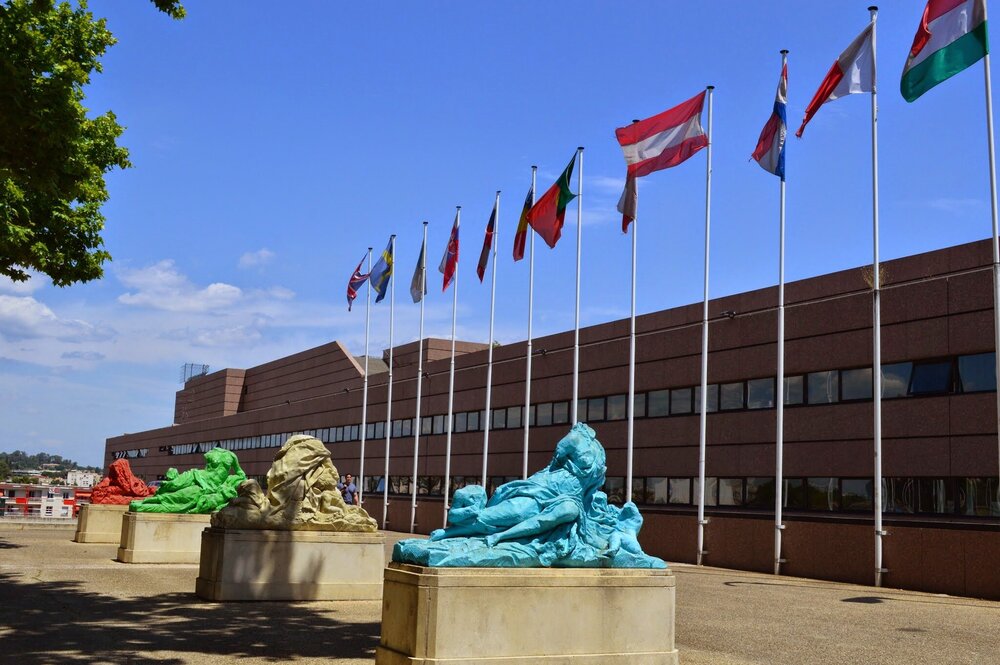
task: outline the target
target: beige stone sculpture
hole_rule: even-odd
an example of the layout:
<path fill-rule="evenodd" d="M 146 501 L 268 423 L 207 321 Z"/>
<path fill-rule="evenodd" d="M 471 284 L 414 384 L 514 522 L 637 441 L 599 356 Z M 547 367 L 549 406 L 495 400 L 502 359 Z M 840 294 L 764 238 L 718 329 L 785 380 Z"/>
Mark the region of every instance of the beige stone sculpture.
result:
<path fill-rule="evenodd" d="M 288 439 L 276 456 L 267 476 L 267 490 L 266 495 L 255 480 L 247 480 L 240 484 L 237 496 L 223 509 L 212 515 L 211 526 L 221 528 L 362 532 L 377 532 L 377 524 L 361 506 L 348 505 L 337 488 L 340 478 L 329 451 L 317 438 L 297 434 Z"/>

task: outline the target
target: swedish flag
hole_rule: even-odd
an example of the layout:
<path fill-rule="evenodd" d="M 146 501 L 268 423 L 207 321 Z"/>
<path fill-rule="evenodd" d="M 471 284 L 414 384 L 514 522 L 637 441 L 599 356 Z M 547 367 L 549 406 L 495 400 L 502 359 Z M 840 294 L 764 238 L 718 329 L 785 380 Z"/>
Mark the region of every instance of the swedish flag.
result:
<path fill-rule="evenodd" d="M 393 272 L 394 257 L 393 254 L 393 240 L 391 238 L 385 250 L 382 252 L 381 257 L 372 270 L 369 277 L 371 286 L 378 294 L 375 301 L 377 303 L 383 300 L 388 291 L 389 282 Z"/>

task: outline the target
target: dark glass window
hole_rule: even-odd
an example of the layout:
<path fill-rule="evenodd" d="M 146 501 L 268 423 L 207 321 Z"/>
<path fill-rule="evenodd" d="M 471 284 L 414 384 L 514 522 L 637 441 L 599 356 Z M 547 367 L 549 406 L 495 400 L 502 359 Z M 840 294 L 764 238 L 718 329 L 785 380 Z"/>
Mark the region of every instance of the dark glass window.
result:
<path fill-rule="evenodd" d="M 953 387 L 952 372 L 952 360 L 935 362 L 914 363 L 909 392 L 913 395 L 937 394 L 951 392 Z"/>
<path fill-rule="evenodd" d="M 396 420 L 392 422 L 392 437 L 398 437 L 402 436 L 402 420 Z"/>
<path fill-rule="evenodd" d="M 603 421 L 605 418 L 605 399 L 602 397 L 598 398 L 592 398 L 588 400 L 581 400 L 581 402 L 586 402 L 586 414 L 587 420 L 592 422 Z"/>
<path fill-rule="evenodd" d="M 553 420 L 553 403 L 544 403 L 536 405 L 536 425 L 541 427 L 551 425 Z"/>
<path fill-rule="evenodd" d="M 1000 516 L 1000 496 L 997 492 L 997 478 L 962 478 L 958 480 L 959 513 L 967 516 L 990 517 Z"/>
<path fill-rule="evenodd" d="M 507 428 L 513 429 L 522 428 L 522 417 L 523 407 L 519 406 L 512 407 L 508 407 L 507 412 Z"/>
<path fill-rule="evenodd" d="M 747 409 L 765 409 L 775 407 L 775 382 L 773 378 L 762 378 L 747 381 Z"/>
<path fill-rule="evenodd" d="M 882 394 L 883 398 L 888 398 L 905 397 L 907 393 L 913 365 L 911 362 L 890 364 L 882 366 Z"/>
<path fill-rule="evenodd" d="M 350 426 L 350 440 L 355 441 L 360 439 L 360 424 Z"/>
<path fill-rule="evenodd" d="M 942 478 L 918 478 L 918 511 L 922 513 L 943 514 L 954 513 L 956 507 L 954 484 L 950 479 Z"/>
<path fill-rule="evenodd" d="M 609 504 L 621 505 L 624 503 L 625 483 L 624 477 L 606 477 L 606 481 L 604 486 L 604 490 L 608 497 Z"/>
<path fill-rule="evenodd" d="M 784 379 L 784 401 L 785 405 L 799 405 L 804 403 L 804 377 L 800 375 L 798 376 L 789 376 Z"/>
<path fill-rule="evenodd" d="M 718 479 L 714 477 L 707 477 L 705 488 L 705 506 L 713 506 L 717 505 L 718 489 Z M 699 478 L 693 478 L 693 489 L 692 502 L 697 506 L 700 500 L 700 482 Z"/>
<path fill-rule="evenodd" d="M 608 397 L 606 406 L 607 410 L 606 419 L 610 421 L 619 420 L 623 420 L 627 418 L 627 395 L 615 395 Z"/>
<path fill-rule="evenodd" d="M 670 411 L 670 415 L 681 414 L 687 414 L 692 413 L 692 388 L 670 389 L 670 402 L 671 400 Z"/>
<path fill-rule="evenodd" d="M 645 478 L 641 477 L 634 477 L 632 484 L 632 494 L 631 501 L 638 504 L 644 502 L 645 492 Z"/>
<path fill-rule="evenodd" d="M 636 393 L 634 396 L 634 418 L 642 418 L 646 416 L 646 393 Z"/>
<path fill-rule="evenodd" d="M 743 478 L 720 478 L 718 482 L 719 484 L 719 506 L 742 506 L 744 503 Z"/>
<path fill-rule="evenodd" d="M 995 353 L 984 353 L 982 354 L 959 356 L 958 361 L 959 374 L 963 393 L 990 391 L 996 391 Z"/>
<path fill-rule="evenodd" d="M 720 410 L 735 410 L 744 408 L 744 382 L 729 383 L 720 385 Z"/>
<path fill-rule="evenodd" d="M 884 478 L 882 492 L 883 512 L 891 513 L 911 514 L 917 512 L 917 480 L 913 478 Z"/>
<path fill-rule="evenodd" d="M 434 415 L 433 418 L 433 434 L 440 434 L 444 433 L 445 429 L 445 415 Z"/>
<path fill-rule="evenodd" d="M 413 433 L 413 422 L 414 422 L 412 418 L 409 418 L 402 421 L 402 436 L 411 436 Z"/>
<path fill-rule="evenodd" d="M 504 482 L 504 478 L 501 476 L 492 476 L 488 478 L 488 482 L 486 490 L 488 495 L 491 496 Z"/>
<path fill-rule="evenodd" d="M 717 412 L 719 407 L 719 386 L 716 384 L 709 384 L 707 387 L 707 413 Z M 701 386 L 694 386 L 694 413 L 700 413 L 701 403 Z"/>
<path fill-rule="evenodd" d="M 805 486 L 805 481 L 801 478 L 788 478 L 783 480 L 783 507 L 787 509 L 798 510 L 805 510 L 807 506 Z"/>
<path fill-rule="evenodd" d="M 531 427 L 534 427 L 536 423 L 536 406 L 531 404 L 528 410 L 527 425 Z"/>
<path fill-rule="evenodd" d="M 433 417 L 423 417 L 421 421 L 422 423 L 421 430 L 421 434 L 426 435 L 432 434 L 433 428 Z"/>
<path fill-rule="evenodd" d="M 439 496 L 443 495 L 443 488 L 444 482 L 442 476 L 429 476 L 429 494 Z"/>
<path fill-rule="evenodd" d="M 667 478 L 661 477 L 647 477 L 645 485 L 645 504 L 666 504 L 669 500 L 669 486 Z"/>
<path fill-rule="evenodd" d="M 586 420 L 587 414 L 587 398 L 581 398 L 577 400 L 577 407 L 576 416 L 577 420 Z"/>
<path fill-rule="evenodd" d="M 462 488 L 466 485 L 465 478 L 464 476 L 451 476 L 450 481 L 450 494 L 454 495 L 455 491 Z"/>
<path fill-rule="evenodd" d="M 871 511 L 873 508 L 873 481 L 870 479 L 845 479 L 841 479 L 841 509 L 847 511 Z"/>
<path fill-rule="evenodd" d="M 566 424 L 569 420 L 569 402 L 557 402 L 552 405 L 552 424 Z"/>
<path fill-rule="evenodd" d="M 375 424 L 371 423 L 366 426 L 366 439 L 371 439 L 375 438 Z"/>
<path fill-rule="evenodd" d="M 679 504 L 690 505 L 692 502 L 691 489 L 691 478 L 669 478 L 669 503 L 674 504 Z"/>
<path fill-rule="evenodd" d="M 417 491 L 419 495 L 427 495 L 429 492 L 430 478 L 427 476 L 418 476 L 418 489 Z"/>
<path fill-rule="evenodd" d="M 506 420 L 507 413 L 505 408 L 501 408 L 499 409 L 494 409 L 493 413 L 491 429 L 497 430 L 498 429 L 505 429 L 507 425 Z"/>
<path fill-rule="evenodd" d="M 775 497 L 775 479 L 764 477 L 751 477 L 746 479 L 746 506 L 753 508 L 762 508 L 773 509 Z"/>
<path fill-rule="evenodd" d="M 808 384 L 808 404 L 823 404 L 834 403 L 838 401 L 839 392 L 838 387 L 838 379 L 839 373 L 836 371 L 822 371 L 808 374 L 807 382 Z"/>
<path fill-rule="evenodd" d="M 480 414 L 477 410 L 473 412 L 468 412 L 467 416 L 468 426 L 467 430 L 471 432 L 480 430 Z"/>
<path fill-rule="evenodd" d="M 839 509 L 840 501 L 838 479 L 830 477 L 807 478 L 808 496 L 808 509 L 822 511 L 835 511 Z"/>
<path fill-rule="evenodd" d="M 455 433 L 461 433 L 466 432 L 468 428 L 468 412 L 461 412 L 456 414 L 455 419 Z"/>
<path fill-rule="evenodd" d="M 665 390 L 659 390 L 648 393 L 648 405 L 647 412 L 650 417 L 659 417 L 669 415 L 669 391 Z"/>
<path fill-rule="evenodd" d="M 841 395 L 843 400 L 855 400 L 872 399 L 873 395 L 872 382 L 872 370 L 869 368 L 860 368 L 856 369 L 843 370 L 840 377 L 841 387 Z"/>

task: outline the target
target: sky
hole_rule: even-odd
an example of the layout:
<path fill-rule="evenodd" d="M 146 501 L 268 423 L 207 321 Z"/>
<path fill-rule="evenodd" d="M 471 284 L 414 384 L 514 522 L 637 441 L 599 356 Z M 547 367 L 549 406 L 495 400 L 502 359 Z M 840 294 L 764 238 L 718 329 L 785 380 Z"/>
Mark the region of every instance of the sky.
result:
<path fill-rule="evenodd" d="M 866 3 L 723 0 L 696 2 L 319 2 L 279 3 L 185 0 L 188 18 L 174 22 L 146 2 L 90 1 L 118 39 L 85 94 L 93 114 L 115 111 L 135 168 L 109 173 L 104 241 L 113 258 L 101 280 L 59 289 L 40 276 L 23 285 L 0 281 L 0 450 L 46 451 L 100 466 L 106 437 L 170 425 L 183 363 L 245 368 L 338 339 L 357 355 L 364 351 L 364 296 L 348 314 L 345 283 L 369 246 L 379 251 L 397 233 L 396 345 L 417 339 L 418 307 L 409 300 L 408 285 L 418 256 L 423 221 L 429 221 L 427 336 L 449 336 L 452 298 L 434 269 L 444 250 L 457 204 L 462 206 L 458 320 L 459 339 L 487 341 L 490 285 L 477 282 L 475 267 L 496 190 L 501 190 L 496 338 L 504 344 L 526 338 L 527 261 L 511 261 L 513 231 L 536 164 L 539 194 L 552 184 L 579 145 L 584 147 L 582 213 L 582 325 L 628 317 L 630 242 L 614 209 L 624 181 L 624 162 L 614 128 L 665 110 L 714 84 L 710 291 L 712 298 L 776 284 L 778 180 L 748 159 L 772 107 L 783 48 L 789 49 L 786 276 L 789 281 L 863 265 L 872 261 L 871 97 L 856 94 L 822 107 L 800 140 L 790 136 L 832 62 L 869 21 Z M 899 94 L 899 77 L 923 8 L 924 0 L 892 0 L 878 14 L 880 258 L 889 259 L 985 238 L 991 229 L 982 65 L 976 65 L 908 105 Z M 706 150 L 676 168 L 655 173 L 640 181 L 637 308 L 640 314 L 702 300 Z M 574 201 L 556 249 L 536 241 L 535 332 L 540 335 L 573 328 L 576 210 Z M 389 298 L 372 308 L 371 350 L 377 356 L 389 343 Z"/>

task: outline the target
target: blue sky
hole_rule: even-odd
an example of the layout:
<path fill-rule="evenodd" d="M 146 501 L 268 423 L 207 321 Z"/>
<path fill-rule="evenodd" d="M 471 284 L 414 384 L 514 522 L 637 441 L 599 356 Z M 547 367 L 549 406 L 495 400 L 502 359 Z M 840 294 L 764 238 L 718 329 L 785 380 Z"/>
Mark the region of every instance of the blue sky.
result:
<path fill-rule="evenodd" d="M 418 309 L 406 296 L 424 220 L 430 221 L 428 263 L 435 266 L 443 251 L 456 205 L 463 205 L 459 337 L 486 341 L 490 290 L 476 281 L 475 266 L 495 191 L 502 189 L 497 337 L 503 343 L 525 338 L 527 265 L 510 260 L 512 231 L 536 163 L 540 192 L 551 184 L 578 145 L 585 146 L 582 323 L 594 324 L 628 316 L 629 242 L 614 211 L 625 169 L 613 130 L 635 118 L 648 117 L 715 84 L 711 293 L 715 297 L 776 283 L 778 180 L 747 160 L 773 104 L 782 48 L 790 49 L 788 117 L 792 132 L 829 66 L 869 20 L 865 3 L 814 3 L 738 0 L 692 3 L 612 2 L 306 2 L 290 4 L 187 0 L 188 18 L 173 22 L 145 2 L 91 1 L 118 39 L 86 94 L 93 112 L 116 111 L 136 168 L 110 174 L 105 241 L 114 259 L 99 282 L 59 289 L 38 278 L 25 285 L 0 284 L 0 450 L 48 451 L 99 465 L 106 437 L 170 424 L 183 362 L 244 368 L 338 338 L 359 354 L 363 349 L 364 307 L 346 312 L 345 283 L 368 245 L 382 249 L 390 233 L 398 234 L 397 343 L 416 339 Z M 896 0 L 880 11 L 878 41 L 882 258 L 887 259 L 979 239 L 990 235 L 982 66 L 975 66 L 909 105 L 898 94 L 899 76 L 923 7 L 923 0 Z M 871 194 L 869 98 L 859 94 L 825 106 L 788 150 L 787 277 L 791 281 L 871 261 Z M 639 309 L 642 313 L 701 300 L 705 164 L 704 151 L 682 166 L 646 177 L 640 185 Z M 541 334 L 572 328 L 576 207 L 571 207 L 563 239 L 554 251 L 536 242 L 536 331 Z M 449 334 L 451 299 L 432 272 L 426 333 L 443 337 Z M 372 349 L 381 350 L 388 341 L 388 299 L 373 310 Z"/>

